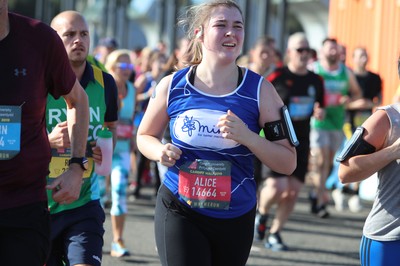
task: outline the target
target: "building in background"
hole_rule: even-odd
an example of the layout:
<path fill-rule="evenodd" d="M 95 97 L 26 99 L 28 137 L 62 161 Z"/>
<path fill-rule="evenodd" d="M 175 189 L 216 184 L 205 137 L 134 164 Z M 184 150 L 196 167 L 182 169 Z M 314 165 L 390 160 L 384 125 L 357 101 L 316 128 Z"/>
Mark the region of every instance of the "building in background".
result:
<path fill-rule="evenodd" d="M 25 15 L 36 18 L 49 23 L 54 15 L 64 10 L 73 9 L 83 13 L 88 21 L 93 40 L 92 49 L 98 40 L 103 37 L 113 36 L 117 39 L 122 47 L 133 49 L 149 46 L 155 46 L 158 41 L 163 40 L 172 52 L 175 40 L 183 34 L 181 29 L 176 27 L 177 19 L 186 6 L 205 2 L 201 0 L 9 0 L 9 8 Z M 246 41 L 243 47 L 246 52 L 260 35 L 268 34 L 276 39 L 277 46 L 283 53 L 288 36 L 297 31 L 302 31 L 306 33 L 312 47 L 318 48 L 327 34 L 328 26 L 328 12 L 329 0 L 237 0 L 245 15 L 247 32 Z"/>
<path fill-rule="evenodd" d="M 368 52 L 369 58 L 368 68 L 372 71 L 378 73 L 382 79 L 383 83 L 383 105 L 392 103 L 393 96 L 396 90 L 399 86 L 397 71 L 397 61 L 400 55 L 400 0 L 331 0 L 329 8 L 329 35 L 336 38 L 341 43 L 347 47 L 347 61 L 350 67 L 352 63 L 351 56 L 355 47 L 362 46 L 366 48 Z"/>

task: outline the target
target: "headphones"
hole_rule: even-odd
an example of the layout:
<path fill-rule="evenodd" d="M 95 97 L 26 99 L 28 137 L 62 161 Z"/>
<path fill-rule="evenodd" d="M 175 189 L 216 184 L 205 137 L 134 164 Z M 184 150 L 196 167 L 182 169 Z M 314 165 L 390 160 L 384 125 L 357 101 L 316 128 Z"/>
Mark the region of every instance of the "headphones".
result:
<path fill-rule="evenodd" d="M 201 37 L 203 33 L 203 29 L 201 25 L 199 28 L 199 30 L 195 37 L 198 38 L 200 38 Z"/>

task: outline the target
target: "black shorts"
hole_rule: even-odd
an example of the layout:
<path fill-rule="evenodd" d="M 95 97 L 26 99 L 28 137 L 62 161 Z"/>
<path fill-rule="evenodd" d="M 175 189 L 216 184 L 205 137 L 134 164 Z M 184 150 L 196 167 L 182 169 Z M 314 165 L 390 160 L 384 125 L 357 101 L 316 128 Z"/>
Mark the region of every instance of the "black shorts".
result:
<path fill-rule="evenodd" d="M 43 266 L 46 262 L 50 247 L 50 221 L 47 202 L 40 202 L 32 204 L 0 211 L 0 265 L 20 265 Z"/>
<path fill-rule="evenodd" d="M 105 213 L 98 200 L 94 200 L 80 207 L 51 215 L 51 224 L 52 228 L 51 232 L 52 246 L 47 266 L 62 265 L 63 261 L 67 260 L 66 265 L 87 264 L 101 266 L 104 229 Z"/>
<path fill-rule="evenodd" d="M 308 170 L 309 155 L 310 149 L 310 142 L 306 140 L 300 140 L 300 144 L 296 147 L 297 157 L 297 166 L 295 170 L 292 174 L 291 176 L 293 176 L 303 183 L 305 182 L 305 177 Z M 270 170 L 269 169 L 268 176 L 269 177 L 278 178 L 287 176 Z"/>
<path fill-rule="evenodd" d="M 201 215 L 183 204 L 162 184 L 157 195 L 157 200 L 155 212 L 155 232 L 157 248 L 162 265 L 187 266 L 204 266 L 219 265 L 244 266 L 248 258 L 252 244 L 254 231 L 255 207 L 247 213 L 239 217 L 230 219 L 219 219 Z"/>

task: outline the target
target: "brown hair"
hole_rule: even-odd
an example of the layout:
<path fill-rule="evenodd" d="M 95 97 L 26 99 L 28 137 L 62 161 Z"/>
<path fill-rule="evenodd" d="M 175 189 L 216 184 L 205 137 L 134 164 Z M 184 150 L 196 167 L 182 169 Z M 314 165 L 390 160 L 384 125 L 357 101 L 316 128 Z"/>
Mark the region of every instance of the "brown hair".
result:
<path fill-rule="evenodd" d="M 197 38 L 194 33 L 196 29 L 200 29 L 204 25 L 210 14 L 213 9 L 220 6 L 224 6 L 228 8 L 236 8 L 240 13 L 243 18 L 243 14 L 239 6 L 235 1 L 229 0 L 214 0 L 206 3 L 201 4 L 194 6 L 189 7 L 183 16 L 178 20 L 178 25 L 183 27 L 184 30 L 189 41 L 189 44 L 186 52 L 182 60 L 185 65 L 196 65 L 201 62 L 203 57 L 200 43 L 196 40 Z"/>

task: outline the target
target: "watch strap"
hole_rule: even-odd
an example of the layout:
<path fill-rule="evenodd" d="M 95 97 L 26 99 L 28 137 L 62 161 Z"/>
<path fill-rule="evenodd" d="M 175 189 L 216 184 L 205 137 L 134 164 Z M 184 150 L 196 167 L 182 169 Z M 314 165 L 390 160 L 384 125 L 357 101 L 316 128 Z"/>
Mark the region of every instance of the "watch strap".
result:
<path fill-rule="evenodd" d="M 84 164 L 86 164 L 88 161 L 86 157 L 73 157 L 69 160 L 68 165 L 74 164 L 72 163 L 76 163 L 80 165 L 83 170 L 86 170 L 86 168 Z"/>

